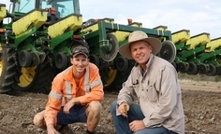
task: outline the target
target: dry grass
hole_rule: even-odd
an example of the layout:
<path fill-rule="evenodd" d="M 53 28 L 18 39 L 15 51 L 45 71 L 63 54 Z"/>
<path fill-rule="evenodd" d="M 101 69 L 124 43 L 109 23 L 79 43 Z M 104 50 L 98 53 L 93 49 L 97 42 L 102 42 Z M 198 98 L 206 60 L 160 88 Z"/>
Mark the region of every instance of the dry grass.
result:
<path fill-rule="evenodd" d="M 191 75 L 183 74 L 179 74 L 179 79 L 182 89 L 191 89 L 189 88 L 193 89 L 190 87 L 197 87 L 194 89 L 198 90 L 211 91 L 216 91 L 221 92 L 221 77 L 219 76 L 214 76 L 198 75 Z"/>

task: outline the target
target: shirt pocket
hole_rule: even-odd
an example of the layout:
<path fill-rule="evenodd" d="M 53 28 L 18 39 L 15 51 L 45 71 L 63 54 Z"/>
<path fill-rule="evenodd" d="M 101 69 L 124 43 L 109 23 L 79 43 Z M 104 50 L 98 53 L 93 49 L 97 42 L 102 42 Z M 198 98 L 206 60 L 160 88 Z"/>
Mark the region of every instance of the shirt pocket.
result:
<path fill-rule="evenodd" d="M 147 100 L 151 101 L 152 102 L 156 102 L 158 98 L 158 93 L 154 85 L 155 84 L 151 84 L 146 87 L 147 88 L 142 89 L 142 93 L 141 94 L 143 97 L 144 98 Z"/>

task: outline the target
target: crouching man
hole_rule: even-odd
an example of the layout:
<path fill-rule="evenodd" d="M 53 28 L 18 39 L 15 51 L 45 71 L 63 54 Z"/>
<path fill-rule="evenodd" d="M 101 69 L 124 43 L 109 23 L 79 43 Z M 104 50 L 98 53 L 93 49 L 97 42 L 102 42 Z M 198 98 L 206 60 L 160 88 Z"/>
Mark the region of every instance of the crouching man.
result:
<path fill-rule="evenodd" d="M 134 59 L 137 63 L 132 69 L 130 74 L 128 78 L 123 85 L 118 95 L 117 101 L 114 101 L 111 106 L 111 112 L 113 120 L 117 134 L 185 134 L 185 129 L 184 114 L 182 100 L 182 94 L 178 78 L 177 72 L 171 63 L 155 55 L 161 50 L 162 44 L 157 38 L 149 37 L 145 32 L 141 31 L 134 31 L 129 35 L 128 42 L 122 45 L 119 50 L 119 53 L 123 56 L 129 59 Z M 139 103 L 134 102 L 135 98 L 137 98 Z"/>
<path fill-rule="evenodd" d="M 80 122 L 87 122 L 87 134 L 94 134 L 96 127 L 99 122 L 101 114 L 101 109 L 102 107 L 100 102 L 103 98 L 104 95 L 102 82 L 99 73 L 97 66 L 89 62 L 88 55 L 89 57 L 89 52 L 87 48 L 82 46 L 78 46 L 73 49 L 72 54 L 70 61 L 73 65 L 71 66 L 57 75 L 54 79 L 52 83 L 52 88 L 49 94 L 47 103 L 44 111 L 36 114 L 33 120 L 35 126 L 43 129 L 47 129 L 48 134 L 67 133 L 71 134 L 72 132 L 68 125 L 73 123 Z"/>

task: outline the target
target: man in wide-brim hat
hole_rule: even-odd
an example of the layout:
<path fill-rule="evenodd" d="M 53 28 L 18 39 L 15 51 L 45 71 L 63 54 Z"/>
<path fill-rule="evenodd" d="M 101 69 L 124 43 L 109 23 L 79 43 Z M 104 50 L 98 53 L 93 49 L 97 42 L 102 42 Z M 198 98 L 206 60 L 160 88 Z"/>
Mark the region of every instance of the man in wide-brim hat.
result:
<path fill-rule="evenodd" d="M 117 134 L 129 134 L 133 133 L 146 134 L 184 134 L 185 132 L 184 116 L 182 100 L 181 91 L 176 70 L 169 62 L 155 55 L 161 50 L 161 42 L 156 38 L 148 37 L 146 33 L 142 31 L 134 31 L 129 35 L 128 42 L 120 47 L 119 52 L 121 55 L 129 59 L 133 59 L 136 61 L 137 65 L 133 67 L 129 76 L 119 93 L 117 101 L 114 101 L 111 106 L 111 112 L 113 120 Z M 138 97 L 139 105 L 133 102 L 134 96 Z"/>
<path fill-rule="evenodd" d="M 148 37 L 147 34 L 141 31 L 134 31 L 134 32 L 130 34 L 128 39 L 128 43 L 125 44 L 120 47 L 119 52 L 121 55 L 129 59 L 132 59 L 133 58 L 131 54 L 130 47 L 131 44 L 139 41 L 143 41 L 147 43 L 152 47 L 152 53 L 155 55 L 159 52 L 162 46 L 160 41 L 157 39 L 152 37 Z"/>

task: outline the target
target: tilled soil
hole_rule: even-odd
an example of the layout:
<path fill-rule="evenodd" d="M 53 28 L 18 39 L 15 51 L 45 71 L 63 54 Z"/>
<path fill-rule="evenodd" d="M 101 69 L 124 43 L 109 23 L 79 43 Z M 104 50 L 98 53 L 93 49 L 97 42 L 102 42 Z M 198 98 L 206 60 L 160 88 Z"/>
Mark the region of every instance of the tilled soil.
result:
<path fill-rule="evenodd" d="M 182 95 L 184 107 L 186 127 L 186 134 L 221 134 L 221 89 L 217 88 L 216 87 L 216 91 L 210 90 L 210 87 L 205 88 L 206 87 L 193 86 L 187 85 L 189 86 L 182 89 Z M 36 128 L 33 124 L 32 121 L 35 114 L 40 111 L 43 110 L 47 100 L 47 95 L 43 94 L 25 93 L 19 93 L 15 96 L 13 96 L 4 94 L 0 94 L 0 134 L 47 134 L 47 132 L 41 129 Z M 102 103 L 103 105 L 102 118 L 97 128 L 97 132 L 101 134 L 115 134 L 115 129 L 114 129 L 110 113 L 110 104 L 117 98 L 117 93 L 106 92 L 104 100 Z M 80 123 L 72 124 L 71 127 L 75 132 L 77 134 L 84 134 L 86 128 L 86 124 Z M 204 87 L 207 91 L 201 91 Z"/>

